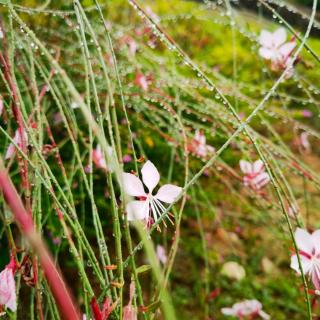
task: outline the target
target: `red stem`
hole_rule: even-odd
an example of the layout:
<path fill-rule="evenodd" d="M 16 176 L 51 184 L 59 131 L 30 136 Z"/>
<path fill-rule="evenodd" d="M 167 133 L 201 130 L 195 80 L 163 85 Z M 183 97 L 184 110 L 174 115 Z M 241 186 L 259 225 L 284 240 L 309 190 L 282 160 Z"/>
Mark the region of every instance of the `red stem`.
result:
<path fill-rule="evenodd" d="M 0 188 L 3 192 L 4 198 L 11 210 L 20 227 L 21 231 L 28 240 L 35 251 L 39 256 L 41 265 L 44 271 L 44 273 L 60 311 L 62 318 L 66 320 L 73 320 L 80 319 L 79 313 L 73 302 L 71 295 L 62 277 L 59 273 L 55 265 L 51 256 L 43 242 L 40 235 L 36 231 L 31 215 L 27 213 L 17 192 L 1 162 L 0 167 Z"/>

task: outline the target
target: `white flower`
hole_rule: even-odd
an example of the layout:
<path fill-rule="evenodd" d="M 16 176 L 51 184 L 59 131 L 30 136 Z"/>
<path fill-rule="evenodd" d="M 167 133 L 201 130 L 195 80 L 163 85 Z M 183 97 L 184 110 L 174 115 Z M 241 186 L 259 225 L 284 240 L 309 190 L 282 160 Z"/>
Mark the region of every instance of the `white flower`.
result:
<path fill-rule="evenodd" d="M 208 154 L 210 154 L 214 152 L 216 150 L 211 146 L 206 144 L 206 138 L 204 134 L 201 131 L 197 130 L 196 129 L 195 135 L 189 146 L 189 149 L 192 153 L 201 158 L 206 158 Z"/>
<path fill-rule="evenodd" d="M 270 178 L 267 172 L 265 172 L 264 165 L 262 161 L 258 160 L 253 163 L 244 160 L 240 160 L 240 167 L 241 171 L 245 174 L 243 178 L 244 185 L 250 187 L 254 189 L 260 189 L 266 185 L 270 180 Z"/>
<path fill-rule="evenodd" d="M 161 215 L 166 210 L 162 203 L 162 202 L 170 204 L 174 202 L 182 190 L 182 188 L 171 184 L 165 184 L 159 189 L 156 195 L 153 195 L 152 192 L 159 182 L 160 176 L 158 171 L 151 161 L 147 161 L 141 169 L 143 184 L 140 179 L 134 175 L 129 173 L 123 173 L 123 184 L 125 193 L 130 196 L 139 198 L 139 200 L 135 200 L 128 203 L 126 207 L 128 221 L 147 219 L 148 221 L 150 211 L 155 222 Z M 147 194 L 144 189 L 144 185 L 148 188 Z"/>
<path fill-rule="evenodd" d="M 276 71 L 285 69 L 289 64 L 292 64 L 292 60 L 290 56 L 296 46 L 296 42 L 294 40 L 286 42 L 287 37 L 285 28 L 278 28 L 274 33 L 264 30 L 262 30 L 259 38 L 259 42 L 261 46 L 259 50 L 260 56 L 267 60 L 270 60 L 271 62 L 272 69 Z M 293 71 L 293 68 L 290 68 L 287 77 L 290 76 Z"/>
<path fill-rule="evenodd" d="M 262 305 L 259 301 L 255 300 L 244 300 L 244 301 L 237 303 L 232 306 L 232 308 L 222 308 L 221 311 L 224 315 L 228 315 L 236 317 L 240 319 L 243 319 L 243 317 L 248 316 L 259 316 L 263 319 L 267 320 L 271 317 L 262 310 Z"/>
<path fill-rule="evenodd" d="M 320 288 L 320 230 L 316 230 L 311 234 L 301 228 L 297 228 L 295 235 L 295 240 L 298 246 L 302 269 L 304 274 L 310 276 L 313 283 L 316 289 L 319 290 Z M 291 258 L 291 268 L 295 270 L 300 275 L 300 270 L 297 256 L 295 253 Z"/>

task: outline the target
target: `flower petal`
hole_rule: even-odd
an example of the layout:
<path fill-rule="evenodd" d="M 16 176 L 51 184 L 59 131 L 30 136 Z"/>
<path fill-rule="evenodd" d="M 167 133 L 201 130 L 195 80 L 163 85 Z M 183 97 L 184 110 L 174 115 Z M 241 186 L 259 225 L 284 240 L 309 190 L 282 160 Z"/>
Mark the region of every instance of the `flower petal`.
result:
<path fill-rule="evenodd" d="M 268 60 L 273 59 L 275 55 L 275 51 L 274 50 L 263 47 L 262 46 L 259 50 L 259 55 L 263 58 Z"/>
<path fill-rule="evenodd" d="M 270 178 L 268 174 L 269 173 L 263 172 L 259 174 L 254 178 L 252 179 L 252 183 L 257 189 L 261 189 L 264 186 L 270 181 Z"/>
<path fill-rule="evenodd" d="M 313 241 L 314 248 L 315 248 L 317 253 L 320 253 L 320 230 L 317 230 L 313 232 L 311 236 Z"/>
<path fill-rule="evenodd" d="M 287 58 L 292 52 L 296 46 L 296 42 L 292 41 L 289 42 L 284 44 L 279 48 L 279 53 L 285 58 Z"/>
<path fill-rule="evenodd" d="M 128 173 L 123 173 L 123 185 L 125 193 L 131 196 L 137 197 L 146 196 L 146 194 L 144 190 L 143 185 L 139 178 L 132 174 Z"/>
<path fill-rule="evenodd" d="M 261 172 L 262 168 L 263 170 L 264 164 L 260 159 L 258 160 L 256 160 L 253 164 L 253 173 L 257 173 Z"/>
<path fill-rule="evenodd" d="M 301 264 L 302 268 L 304 274 L 308 274 L 310 271 L 312 267 L 312 263 L 311 260 L 306 257 L 302 255 L 300 255 Z M 296 254 L 291 257 L 291 262 L 290 267 L 294 270 L 299 274 L 301 273 L 300 270 L 297 256 Z"/>
<path fill-rule="evenodd" d="M 259 42 L 263 47 L 270 48 L 272 45 L 273 36 L 271 32 L 264 30 L 262 30 L 259 37 Z"/>
<path fill-rule="evenodd" d="M 157 184 L 159 183 L 160 177 L 159 173 L 157 169 L 152 162 L 148 160 L 144 165 L 141 170 L 143 182 L 147 187 L 150 193 L 151 193 Z"/>
<path fill-rule="evenodd" d="M 235 310 L 232 308 L 222 308 L 221 311 L 224 315 L 228 315 L 235 316 L 237 315 Z"/>
<path fill-rule="evenodd" d="M 177 197 L 178 197 L 182 190 L 182 188 L 171 184 L 167 184 L 165 185 L 164 185 L 160 188 L 155 196 L 155 198 L 161 201 L 169 204 L 174 202 Z"/>
<path fill-rule="evenodd" d="M 148 217 L 149 213 L 149 201 L 131 201 L 133 202 L 129 202 L 126 207 L 127 217 L 128 221 L 140 220 L 145 219 Z"/>
<path fill-rule="evenodd" d="M 251 174 L 252 172 L 252 166 L 250 162 L 244 160 L 240 160 L 240 163 L 239 161 L 241 171 L 245 174 Z"/>
<path fill-rule="evenodd" d="M 273 42 L 276 47 L 278 47 L 283 44 L 286 40 L 287 36 L 286 34 L 286 30 L 283 28 L 278 28 L 273 34 Z"/>
<path fill-rule="evenodd" d="M 312 255 L 312 252 L 314 248 L 312 236 L 305 230 L 300 228 L 297 228 L 295 234 L 295 239 L 297 243 L 298 248 L 308 254 Z"/>

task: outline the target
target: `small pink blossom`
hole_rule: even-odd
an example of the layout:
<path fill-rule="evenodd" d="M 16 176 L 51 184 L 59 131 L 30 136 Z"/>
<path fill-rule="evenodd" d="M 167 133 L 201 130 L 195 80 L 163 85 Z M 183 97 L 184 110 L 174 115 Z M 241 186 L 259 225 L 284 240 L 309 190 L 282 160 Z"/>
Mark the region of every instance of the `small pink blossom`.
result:
<path fill-rule="evenodd" d="M 310 153 L 311 151 L 311 147 L 310 143 L 308 139 L 308 133 L 306 132 L 302 132 L 300 135 L 299 142 L 301 143 L 299 143 L 301 147 L 305 152 Z"/>
<path fill-rule="evenodd" d="M 262 30 L 259 38 L 259 42 L 261 46 L 259 50 L 260 56 L 267 60 L 271 60 L 271 66 L 272 70 L 276 71 L 280 71 L 286 69 L 286 67 L 292 64 L 292 58 L 290 57 L 293 51 L 296 46 L 296 43 L 294 39 L 286 43 L 287 36 L 285 28 L 278 28 L 274 33 L 264 30 Z M 290 68 L 287 77 L 291 76 L 293 72 L 293 68 Z"/>
<path fill-rule="evenodd" d="M 299 254 L 301 262 L 302 270 L 304 274 L 310 276 L 312 282 L 317 290 L 320 290 L 320 230 L 316 230 L 311 234 L 305 230 L 297 227 L 295 234 L 295 239 L 297 246 L 299 250 Z M 293 254 L 291 258 L 291 268 L 295 270 L 300 275 L 300 271 L 297 254 Z"/>
<path fill-rule="evenodd" d="M 124 44 L 126 44 L 128 46 L 129 52 L 131 56 L 135 56 L 137 49 L 137 44 L 135 40 L 132 37 L 128 36 L 124 36 L 122 40 Z"/>
<path fill-rule="evenodd" d="M 126 154 L 126 155 L 123 156 L 123 161 L 124 163 L 128 163 L 132 161 L 132 159 L 131 155 Z"/>
<path fill-rule="evenodd" d="M 5 157 L 6 160 L 12 158 L 16 149 L 15 145 L 12 143 L 10 143 L 6 152 Z M 18 130 L 17 128 L 15 135 L 13 139 L 14 143 L 20 148 L 22 148 L 22 139 L 19 128 Z M 23 132 L 23 138 L 25 143 L 27 144 L 28 138 L 27 134 L 24 129 Z"/>
<path fill-rule="evenodd" d="M 129 202 L 126 206 L 127 217 L 129 221 L 146 219 L 148 222 L 150 213 L 152 213 L 151 219 L 152 217 L 155 223 L 161 215 L 166 209 L 163 205 L 162 202 L 170 204 L 174 202 L 181 192 L 183 188 L 170 184 L 166 184 L 160 187 L 156 195 L 151 194 L 160 180 L 160 174 L 154 165 L 151 161 L 147 161 L 141 169 L 142 177 L 142 181 L 137 177 L 130 173 L 123 173 L 123 184 L 125 193 L 130 196 L 139 198 L 140 199 Z M 144 184 L 147 188 L 148 192 L 146 193 L 144 189 Z"/>
<path fill-rule="evenodd" d="M 4 108 L 4 104 L 2 96 L 0 96 L 0 117 L 2 115 Z"/>
<path fill-rule="evenodd" d="M 215 150 L 213 147 L 206 144 L 206 138 L 204 134 L 199 130 L 196 130 L 195 135 L 189 146 L 189 151 L 191 152 L 195 155 L 201 158 L 206 158 L 208 155 L 209 154 L 213 153 Z"/>
<path fill-rule="evenodd" d="M 12 311 L 15 312 L 17 308 L 16 299 L 16 289 L 14 277 L 14 274 L 16 266 L 14 260 L 12 259 L 10 263 L 7 266 L 0 274 L 0 305 L 6 306 L 8 308 Z"/>
<path fill-rule="evenodd" d="M 113 171 L 112 166 L 113 165 L 110 165 L 108 166 L 105 158 L 100 145 L 98 144 L 96 148 L 92 151 L 92 158 L 93 162 L 96 166 L 96 167 L 101 169 Z M 112 148 L 110 147 L 108 147 L 108 154 L 111 158 L 112 154 Z"/>
<path fill-rule="evenodd" d="M 140 72 L 137 72 L 135 78 L 135 84 L 140 87 L 143 91 L 147 91 L 148 89 L 148 81 L 146 76 Z"/>
<path fill-rule="evenodd" d="M 128 305 L 124 307 L 123 312 L 123 320 L 137 320 L 138 318 L 137 312 L 137 308 L 136 308 L 132 305 L 132 301 L 134 296 L 135 288 L 135 283 L 132 281 L 130 285 L 130 294 L 129 301 Z"/>
<path fill-rule="evenodd" d="M 233 316 L 238 318 L 239 319 L 243 319 L 243 317 L 251 317 L 252 319 L 255 317 L 261 317 L 261 318 L 266 320 L 270 319 L 270 316 L 262 310 L 262 305 L 259 301 L 255 300 L 245 300 L 243 301 L 235 304 L 230 308 L 222 308 L 221 311 L 224 315 Z"/>
<path fill-rule="evenodd" d="M 270 178 L 267 172 L 265 172 L 264 165 L 262 161 L 258 160 L 253 163 L 244 160 L 240 160 L 240 168 L 244 175 L 243 179 L 244 185 L 258 190 L 265 186 L 270 180 Z"/>
<path fill-rule="evenodd" d="M 162 264 L 165 264 L 167 261 L 167 257 L 165 249 L 162 245 L 157 245 L 156 248 L 156 254 L 159 260 Z"/>
<path fill-rule="evenodd" d="M 153 21 L 153 22 L 158 23 L 160 22 L 160 20 L 158 16 L 154 13 L 150 6 L 147 6 L 145 9 L 145 11 L 149 18 L 150 17 Z"/>
<path fill-rule="evenodd" d="M 309 110 L 308 109 L 304 109 L 303 111 L 302 109 L 302 116 L 306 118 L 309 118 L 313 116 L 313 113 Z"/>

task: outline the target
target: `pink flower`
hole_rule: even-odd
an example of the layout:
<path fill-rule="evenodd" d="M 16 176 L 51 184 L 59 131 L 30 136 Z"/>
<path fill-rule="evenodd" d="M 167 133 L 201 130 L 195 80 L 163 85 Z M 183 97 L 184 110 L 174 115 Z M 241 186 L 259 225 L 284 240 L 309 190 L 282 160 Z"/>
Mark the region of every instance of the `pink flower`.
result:
<path fill-rule="evenodd" d="M 150 6 L 147 6 L 145 9 L 145 11 L 149 18 L 150 17 L 155 23 L 159 23 L 160 21 L 159 17 L 154 13 Z"/>
<path fill-rule="evenodd" d="M 123 156 L 123 161 L 124 163 L 128 163 L 132 161 L 132 159 L 131 155 L 126 154 L 126 155 Z"/>
<path fill-rule="evenodd" d="M 151 161 L 147 161 L 141 169 L 143 184 L 138 177 L 130 173 L 123 173 L 123 184 L 125 193 L 130 196 L 139 198 L 139 200 L 135 200 L 128 203 L 126 207 L 127 215 L 129 221 L 136 220 L 140 220 L 144 219 L 149 220 L 149 215 L 151 212 L 155 223 L 165 210 L 166 210 L 162 203 L 162 202 L 170 204 L 174 202 L 182 190 L 182 188 L 171 184 L 165 184 L 159 189 L 156 195 L 151 194 L 159 182 L 160 178 L 159 172 Z M 144 189 L 144 185 L 148 188 L 147 194 Z"/>
<path fill-rule="evenodd" d="M 165 264 L 167 261 L 167 257 L 166 252 L 164 247 L 160 245 L 157 245 L 156 248 L 156 254 L 159 260 L 162 264 Z"/>
<path fill-rule="evenodd" d="M 108 168 L 111 172 L 113 171 L 112 166 L 112 165 L 107 166 L 106 160 L 99 144 L 98 144 L 96 148 L 92 151 L 92 158 L 93 162 L 96 166 L 96 167 L 101 169 L 108 170 Z M 108 154 L 111 158 L 112 154 L 112 149 L 110 146 L 108 149 Z"/>
<path fill-rule="evenodd" d="M 313 116 L 313 113 L 309 110 L 308 109 L 304 109 L 303 111 L 302 109 L 302 116 L 306 118 L 309 118 Z"/>
<path fill-rule="evenodd" d="M 126 36 L 123 38 L 123 42 L 128 46 L 129 52 L 131 56 L 135 56 L 135 54 L 137 50 L 137 44 L 135 40 L 131 37 L 130 36 Z"/>
<path fill-rule="evenodd" d="M 247 316 L 250 317 L 256 317 L 260 316 L 263 319 L 270 319 L 270 316 L 267 314 L 262 310 L 262 305 L 259 301 L 255 300 L 244 300 L 244 301 L 237 303 L 232 306 L 232 308 L 222 308 L 221 311 L 224 315 L 228 315 L 236 317 L 240 319 L 242 319 Z"/>
<path fill-rule="evenodd" d="M 201 131 L 197 130 L 196 129 L 195 135 L 192 141 L 189 146 L 189 149 L 192 153 L 201 158 L 206 158 L 208 154 L 212 153 L 216 150 L 213 147 L 206 144 L 206 138 L 204 134 Z"/>
<path fill-rule="evenodd" d="M 14 143 L 20 148 L 22 148 L 22 139 L 19 128 L 17 129 L 15 133 L 15 135 L 13 139 Z M 5 157 L 6 160 L 11 158 L 14 154 L 16 148 L 14 144 L 12 143 L 10 143 L 6 152 Z M 23 129 L 23 137 L 26 144 L 28 140 L 28 138 L 27 133 Z"/>
<path fill-rule="evenodd" d="M 3 99 L 0 95 L 0 114 L 1 116 L 4 109 L 4 104 Z"/>
<path fill-rule="evenodd" d="M 135 84 L 140 87 L 143 91 L 147 91 L 148 89 L 148 81 L 146 76 L 140 72 L 137 72 L 136 75 L 135 80 Z"/>
<path fill-rule="evenodd" d="M 123 312 L 123 320 L 137 320 L 138 318 L 137 314 L 137 310 L 132 304 L 132 302 L 135 290 L 135 285 L 133 281 L 132 281 L 130 285 L 130 294 L 129 301 L 128 305 L 124 307 Z"/>
<path fill-rule="evenodd" d="M 16 289 L 14 277 L 15 267 L 15 263 L 10 262 L 7 266 L 0 274 L 0 305 L 3 305 L 10 309 L 11 311 L 15 312 L 17 308 L 16 301 Z"/>
<path fill-rule="evenodd" d="M 311 147 L 310 143 L 308 139 L 308 133 L 306 132 L 302 132 L 300 135 L 300 145 L 304 151 L 308 152 L 307 153 L 311 152 Z"/>
<path fill-rule="evenodd" d="M 301 262 L 302 268 L 304 274 L 310 276 L 311 279 L 316 289 L 319 290 L 320 288 L 320 230 L 316 230 L 311 234 L 305 230 L 297 227 L 295 234 L 295 239 L 299 250 L 299 254 Z M 298 258 L 295 253 L 291 258 L 291 268 L 295 270 L 300 275 L 300 271 L 298 262 Z"/>
<path fill-rule="evenodd" d="M 284 70 L 292 61 L 290 57 L 297 43 L 293 40 L 286 42 L 287 35 L 286 34 L 286 30 L 283 28 L 279 28 L 273 33 L 263 30 L 262 31 L 259 38 L 259 42 L 261 46 L 259 50 L 260 56 L 267 60 L 271 60 L 271 66 L 274 71 Z M 294 70 L 290 70 L 291 73 Z"/>
<path fill-rule="evenodd" d="M 244 160 L 240 160 L 240 167 L 241 171 L 245 174 L 243 178 L 244 185 L 258 190 L 265 186 L 270 180 L 268 173 L 264 171 L 264 165 L 262 161 L 258 160 L 253 163 Z"/>

